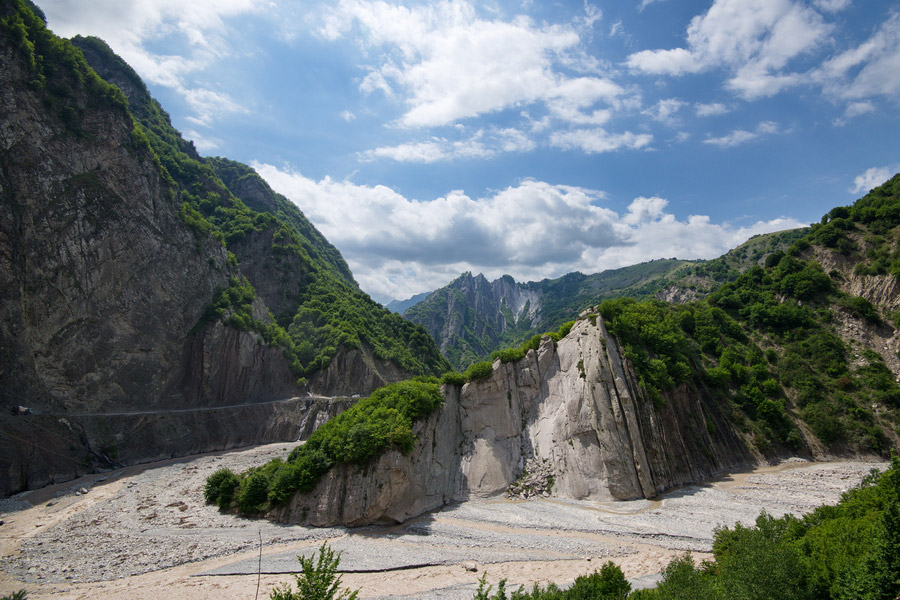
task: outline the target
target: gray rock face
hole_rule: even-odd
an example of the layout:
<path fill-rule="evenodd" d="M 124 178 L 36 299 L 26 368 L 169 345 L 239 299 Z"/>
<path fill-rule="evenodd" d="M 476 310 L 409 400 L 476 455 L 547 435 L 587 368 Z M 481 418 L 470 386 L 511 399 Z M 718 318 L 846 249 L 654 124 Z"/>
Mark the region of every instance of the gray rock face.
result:
<path fill-rule="evenodd" d="M 513 363 L 495 362 L 492 375 L 459 388 L 444 386 L 445 406 L 426 420 L 416 424 L 417 446 L 407 457 L 391 451 L 366 467 L 343 466 L 333 469 L 310 494 L 296 495 L 289 506 L 273 511 L 270 517 L 283 522 L 305 522 L 315 525 L 360 525 L 376 522 L 398 522 L 453 501 L 503 494 L 519 476 L 528 461 L 538 460 L 554 479 L 550 494 L 557 497 L 600 501 L 652 497 L 675 486 L 705 480 L 727 470 L 757 463 L 761 458 L 752 453 L 713 401 L 681 389 L 668 394 L 662 407 L 643 397 L 617 344 L 600 319 L 581 319 L 557 346 L 546 336 L 538 350 Z"/>
<path fill-rule="evenodd" d="M 67 121 L 45 106 L 45 92 L 27 84 L 33 76 L 18 50 L 4 37 L 0 39 L 0 167 L 0 405 L 24 405 L 39 413 L 91 414 L 220 406 L 292 397 L 299 391 L 282 352 L 266 347 L 258 335 L 213 323 L 195 329 L 218 288 L 227 287 L 230 273 L 225 248 L 211 236 L 195 234 L 178 215 L 176 191 L 162 175 L 149 149 L 133 140 L 133 120 L 124 107 L 99 103 L 82 88 L 73 87 L 65 100 L 75 116 Z M 21 447 L 0 455 L 0 495 L 90 468 L 102 445 L 91 426 L 79 427 L 77 416 L 45 436 L 38 435 L 23 418 L 3 421 L 3 437 L 18 440 Z M 160 450 L 152 443 L 144 453 L 136 440 L 125 454 L 134 462 L 154 458 Z M 193 452 L 229 444 L 227 439 L 216 441 L 211 433 L 199 432 Z M 180 451 L 176 444 L 164 454 Z M 58 445 L 64 452 L 49 451 Z"/>

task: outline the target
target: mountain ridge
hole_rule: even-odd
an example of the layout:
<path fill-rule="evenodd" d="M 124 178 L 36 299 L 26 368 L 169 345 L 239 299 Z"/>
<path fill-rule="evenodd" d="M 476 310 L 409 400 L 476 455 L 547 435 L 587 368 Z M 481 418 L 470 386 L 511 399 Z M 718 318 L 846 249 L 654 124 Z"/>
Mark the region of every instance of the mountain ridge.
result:
<path fill-rule="evenodd" d="M 117 464 L 117 456 L 129 464 L 179 452 L 199 452 L 276 439 L 290 431 L 287 412 L 265 403 L 315 391 L 331 395 L 365 394 L 385 383 L 419 374 L 441 374 L 448 366 L 427 334 L 419 327 L 389 313 L 360 290 L 341 255 L 293 205 L 272 191 L 248 166 L 223 159 L 205 159 L 172 127 L 168 116 L 134 72 L 99 39 L 78 37 L 72 42 L 56 37 L 23 0 L 0 3 L 0 83 L 7 92 L 0 96 L 0 259 L 0 438 L 0 494 L 4 495 Z M 169 414 L 141 417 L 143 432 L 185 429 L 187 438 L 168 448 L 169 435 L 133 435 L 124 420 L 93 421 L 75 415 L 132 412 Z M 220 413 L 214 426 L 192 411 L 245 405 L 257 408 Z M 267 427 L 248 428 L 247 419 L 273 419 Z M 247 204 L 223 182 L 224 177 L 248 200 Z M 35 413 L 20 415 L 19 405 Z"/>

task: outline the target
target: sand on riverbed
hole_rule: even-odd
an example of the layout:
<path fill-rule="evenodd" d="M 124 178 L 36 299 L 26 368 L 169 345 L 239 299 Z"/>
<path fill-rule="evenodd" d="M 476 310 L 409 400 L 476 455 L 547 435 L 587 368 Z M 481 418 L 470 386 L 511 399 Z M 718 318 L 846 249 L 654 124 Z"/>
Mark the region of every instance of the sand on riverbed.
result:
<path fill-rule="evenodd" d="M 821 504 L 832 503 L 873 468 L 886 468 L 886 463 L 808 463 L 797 460 L 723 477 L 711 483 L 678 489 L 657 500 L 602 503 L 546 499 L 523 501 L 484 499 L 457 504 L 392 527 L 369 527 L 356 529 L 289 526 L 225 515 L 203 503 L 202 488 L 207 476 L 224 465 L 237 471 L 285 454 L 294 444 L 274 444 L 247 449 L 178 459 L 89 477 L 0 500 L 0 595 L 24 588 L 31 598 L 138 599 L 267 597 L 274 584 L 291 581 L 297 554 L 314 552 L 327 539 L 342 555 L 343 585 L 360 591 L 360 598 L 471 598 L 482 573 L 493 584 L 505 577 L 511 586 L 570 582 L 612 560 L 638 585 L 649 583 L 672 558 L 690 550 L 697 561 L 707 558 L 716 526 L 751 524 L 762 509 L 774 515 L 804 513 Z"/>

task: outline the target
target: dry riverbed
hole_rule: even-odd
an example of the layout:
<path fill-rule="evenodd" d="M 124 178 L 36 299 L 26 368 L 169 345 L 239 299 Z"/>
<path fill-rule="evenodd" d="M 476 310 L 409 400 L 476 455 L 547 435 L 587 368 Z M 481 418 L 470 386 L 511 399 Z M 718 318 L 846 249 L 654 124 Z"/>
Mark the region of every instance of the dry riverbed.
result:
<path fill-rule="evenodd" d="M 19 495 L 0 503 L 0 595 L 25 587 L 30 598 L 139 599 L 257 597 L 266 598 L 275 583 L 289 581 L 299 553 L 313 553 L 325 539 L 341 552 L 345 586 L 361 589 L 360 598 L 471 598 L 483 572 L 491 583 L 505 577 L 514 585 L 551 582 L 566 583 L 612 559 L 637 586 L 650 584 L 671 558 L 689 550 L 700 560 L 710 548 L 715 527 L 740 522 L 751 524 L 762 509 L 774 515 L 804 513 L 821 504 L 835 502 L 843 491 L 857 484 L 870 469 L 888 465 L 869 463 L 808 463 L 796 460 L 673 491 L 657 501 L 602 503 L 546 499 L 522 501 L 499 499 L 474 500 L 428 514 L 398 526 L 354 529 L 287 526 L 226 516 L 201 501 L 205 477 L 224 465 L 237 471 L 285 454 L 293 444 L 274 444 L 244 450 L 186 458 L 99 475 Z"/>

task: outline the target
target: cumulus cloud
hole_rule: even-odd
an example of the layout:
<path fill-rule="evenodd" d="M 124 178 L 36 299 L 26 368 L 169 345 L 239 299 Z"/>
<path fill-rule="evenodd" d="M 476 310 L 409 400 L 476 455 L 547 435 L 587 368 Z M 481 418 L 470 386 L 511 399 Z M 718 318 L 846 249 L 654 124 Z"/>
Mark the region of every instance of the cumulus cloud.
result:
<path fill-rule="evenodd" d="M 551 134 L 550 139 L 550 144 L 567 150 L 578 149 L 589 154 L 602 153 L 614 151 L 624 148 L 629 149 L 638 149 L 648 146 L 653 140 L 653 136 L 649 134 L 638 134 L 628 131 L 616 134 L 610 133 L 602 128 L 594 128 L 590 129 L 580 129 L 565 131 L 558 131 Z"/>
<path fill-rule="evenodd" d="M 187 3 L 180 0 L 93 0 L 89 3 L 74 3 L 69 0 L 44 0 L 39 3 L 48 20 L 48 26 L 58 35 L 69 37 L 79 34 L 94 35 L 103 39 L 147 81 L 171 88 L 184 97 L 195 112 L 192 123 L 206 127 L 222 114 L 246 111 L 226 93 L 190 82 L 190 75 L 204 69 L 212 63 L 228 56 L 228 33 L 224 20 L 257 11 L 262 6 L 254 0 L 193 0 Z M 151 42 L 167 38 L 179 47 L 179 54 L 160 54 L 149 49 Z"/>
<path fill-rule="evenodd" d="M 864 194 L 874 188 L 879 186 L 889 179 L 900 170 L 900 164 L 891 166 L 873 167 L 868 169 L 864 172 L 854 178 L 854 183 L 849 192 L 856 194 Z"/>
<path fill-rule="evenodd" d="M 822 83 L 827 92 L 838 98 L 856 102 L 875 96 L 884 96 L 895 100 L 900 94 L 900 13 L 894 12 L 879 28 L 873 35 L 858 46 L 847 50 L 826 61 L 814 74 L 815 78 Z"/>
<path fill-rule="evenodd" d="M 754 234 L 802 225 L 790 219 L 777 219 L 744 227 L 711 223 L 707 216 L 691 216 L 682 221 L 666 211 L 667 200 L 657 197 L 637 197 L 621 215 L 603 206 L 607 196 L 598 190 L 528 180 L 481 198 L 474 198 L 461 191 L 452 191 L 439 198 L 423 201 L 410 199 L 384 186 L 367 186 L 327 178 L 315 181 L 292 169 L 257 163 L 253 166 L 278 191 L 297 203 L 311 221 L 341 250 L 362 287 L 379 299 L 399 298 L 444 285 L 466 269 L 495 277 L 508 273 L 521 280 L 555 277 L 571 271 L 596 272 L 661 257 L 713 258 Z"/>
<path fill-rule="evenodd" d="M 701 103 L 695 105 L 695 111 L 698 117 L 716 116 L 728 113 L 730 109 L 725 105 L 721 103 L 709 103 L 707 104 Z"/>
<path fill-rule="evenodd" d="M 790 61 L 812 50 L 824 42 L 832 28 L 816 10 L 788 0 L 716 0 L 707 12 L 693 18 L 688 27 L 686 48 L 651 50 L 641 51 L 628 56 L 627 63 L 632 69 L 652 74 L 680 75 L 707 71 L 716 68 L 724 68 L 732 72 L 726 86 L 740 96 L 749 99 L 771 96 L 802 81 L 802 76 L 785 70 Z"/>
<path fill-rule="evenodd" d="M 677 114 L 687 103 L 681 100 L 674 98 L 660 100 L 652 107 L 642 112 L 655 120 L 670 125 L 678 124 Z"/>
<path fill-rule="evenodd" d="M 513 128 L 492 128 L 488 130 L 480 129 L 466 139 L 452 140 L 445 137 L 433 137 L 425 141 L 410 142 L 397 145 L 380 147 L 359 153 L 360 160 L 367 161 L 385 159 L 410 163 L 431 163 L 461 159 L 488 158 L 503 152 L 525 152 L 533 150 L 537 144 L 523 132 Z"/>
<path fill-rule="evenodd" d="M 760 122 L 755 131 L 735 130 L 725 136 L 717 137 L 709 137 L 702 142 L 704 143 L 714 145 L 724 148 L 731 148 L 752 141 L 756 140 L 763 136 L 776 134 L 780 132 L 777 124 L 770 121 Z"/>
<path fill-rule="evenodd" d="M 597 72 L 597 60 L 585 54 L 581 46 L 580 28 L 591 27 L 601 16 L 587 7 L 585 16 L 572 23 L 560 25 L 537 24 L 525 15 L 506 20 L 481 18 L 472 3 L 464 0 L 449 0 L 441 3 L 410 7 L 366 0 L 343 0 L 323 20 L 318 33 L 328 39 L 350 38 L 358 40 L 373 59 L 359 89 L 367 93 L 379 92 L 401 98 L 408 106 L 398 123 L 405 127 L 430 127 L 444 125 L 510 108 L 542 103 L 559 119 L 580 124 L 598 124 L 608 119 L 607 107 L 615 106 L 624 92 L 623 88 Z"/>

